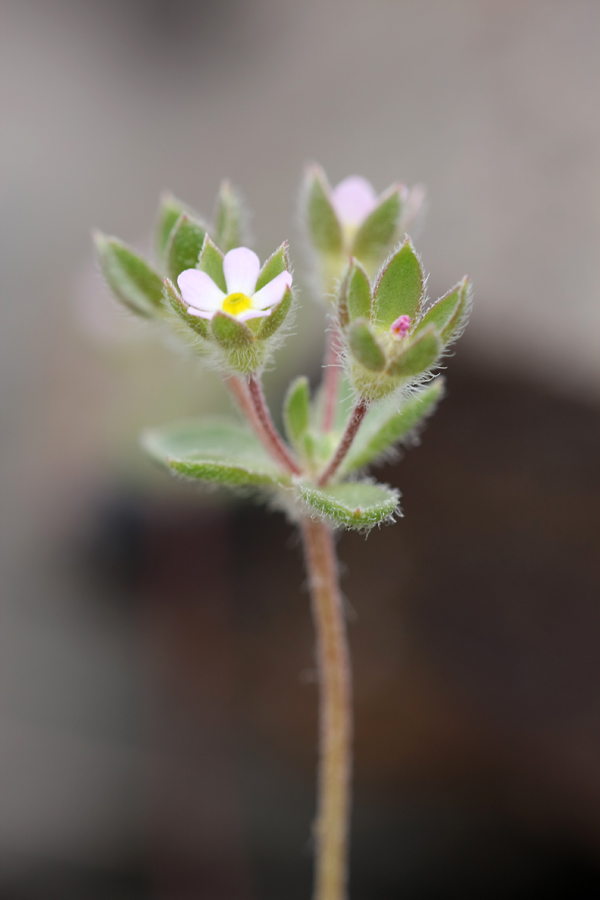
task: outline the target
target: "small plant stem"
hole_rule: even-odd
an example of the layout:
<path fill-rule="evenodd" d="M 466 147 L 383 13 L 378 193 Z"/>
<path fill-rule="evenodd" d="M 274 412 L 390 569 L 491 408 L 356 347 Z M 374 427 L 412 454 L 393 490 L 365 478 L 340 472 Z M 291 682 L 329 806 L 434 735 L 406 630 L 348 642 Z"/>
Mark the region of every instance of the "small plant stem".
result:
<path fill-rule="evenodd" d="M 301 475 L 302 471 L 288 448 L 279 434 L 272 420 L 264 395 L 260 381 L 254 376 L 250 376 L 247 383 L 248 396 L 252 405 L 253 415 L 250 420 L 254 424 L 258 423 L 262 433 L 261 438 L 273 457 L 289 472 L 296 475 Z"/>
<path fill-rule="evenodd" d="M 325 369 L 323 381 L 323 396 L 324 400 L 322 428 L 325 433 L 333 428 L 337 404 L 340 375 L 339 355 L 340 347 L 338 331 L 332 328 L 329 332 L 329 338 L 325 360 Z"/>
<path fill-rule="evenodd" d="M 316 832 L 316 856 L 314 900 L 346 900 L 348 841 L 350 809 L 351 748 L 352 731 L 351 680 L 348 648 L 333 534 L 328 524 L 305 517 L 301 523 L 305 556 L 311 595 L 313 617 L 316 631 L 320 697 L 320 748 Z"/>
<path fill-rule="evenodd" d="M 327 466 L 318 479 L 317 484 L 324 487 L 330 480 L 336 472 L 344 459 L 368 410 L 368 402 L 362 398 L 356 403 L 348 424 L 335 453 Z"/>
<path fill-rule="evenodd" d="M 252 426 L 257 433 L 261 440 L 263 441 L 262 428 L 257 418 L 252 401 L 250 397 L 247 384 L 237 376 L 233 375 L 224 379 L 224 383 L 233 396 L 239 409 Z"/>

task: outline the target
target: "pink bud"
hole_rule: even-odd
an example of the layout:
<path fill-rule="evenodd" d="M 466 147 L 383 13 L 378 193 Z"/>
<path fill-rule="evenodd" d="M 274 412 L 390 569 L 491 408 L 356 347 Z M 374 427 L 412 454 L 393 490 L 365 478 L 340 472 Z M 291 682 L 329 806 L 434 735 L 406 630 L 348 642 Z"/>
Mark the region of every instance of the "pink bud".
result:
<path fill-rule="evenodd" d="M 402 339 L 406 337 L 410 328 L 411 320 L 410 316 L 406 315 L 401 315 L 394 321 L 390 327 L 390 331 L 395 338 Z"/>

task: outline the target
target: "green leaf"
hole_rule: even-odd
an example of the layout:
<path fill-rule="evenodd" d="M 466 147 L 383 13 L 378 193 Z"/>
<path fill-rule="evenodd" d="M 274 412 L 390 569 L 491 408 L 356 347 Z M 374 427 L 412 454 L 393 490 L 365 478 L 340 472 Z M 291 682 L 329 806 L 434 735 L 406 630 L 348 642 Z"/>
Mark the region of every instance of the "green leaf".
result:
<path fill-rule="evenodd" d="M 188 206 L 168 192 L 164 192 L 161 196 L 155 224 L 155 242 L 157 257 L 161 262 L 165 260 L 166 251 L 171 233 L 177 221 L 184 212 L 189 214 L 195 218 L 195 213 Z"/>
<path fill-rule="evenodd" d="M 185 213 L 182 213 L 172 230 L 166 250 L 167 270 L 172 281 L 176 282 L 179 274 L 183 271 L 197 266 L 206 234 L 206 229 L 202 224 Z"/>
<path fill-rule="evenodd" d="M 264 264 L 258 276 L 255 291 L 258 291 L 282 272 L 290 269 L 288 250 L 288 242 L 286 241 L 274 252 Z"/>
<path fill-rule="evenodd" d="M 394 514 L 399 514 L 399 492 L 384 485 L 363 481 L 358 481 L 320 488 L 304 484 L 299 486 L 300 495 L 309 508 L 321 517 L 329 519 L 336 525 L 351 529 L 365 530 L 392 518 Z"/>
<path fill-rule="evenodd" d="M 446 329 L 454 319 L 460 307 L 464 290 L 464 283 L 462 282 L 433 304 L 422 317 L 419 321 L 415 330 L 415 334 L 420 332 L 430 325 L 434 325 L 440 334 L 443 336 L 445 327 Z"/>
<path fill-rule="evenodd" d="M 95 247 L 101 270 L 107 284 L 117 299 L 138 315 L 149 318 L 154 317 L 161 307 L 163 284 L 162 279 L 145 261 L 126 245 L 117 239 L 96 232 L 94 236 Z"/>
<path fill-rule="evenodd" d="M 442 351 L 443 345 L 439 334 L 434 326 L 429 326 L 416 337 L 406 343 L 404 349 L 390 363 L 386 373 L 394 377 L 407 378 L 421 375 L 434 365 Z"/>
<path fill-rule="evenodd" d="M 352 254 L 361 259 L 370 259 L 374 257 L 383 257 L 395 240 L 402 208 L 399 186 L 394 186 L 386 195 L 362 224 L 353 242 Z"/>
<path fill-rule="evenodd" d="M 294 380 L 289 386 L 284 403 L 284 422 L 287 437 L 294 446 L 298 447 L 309 426 L 310 404 L 310 395 L 308 379 L 303 376 Z"/>
<path fill-rule="evenodd" d="M 215 215 L 215 235 L 216 243 L 225 253 L 232 249 L 243 245 L 244 219 L 243 205 L 240 197 L 229 181 L 224 180 L 220 187 Z"/>
<path fill-rule="evenodd" d="M 163 289 L 163 303 L 167 310 L 171 310 L 189 327 L 198 335 L 208 341 L 211 337 L 209 320 L 201 317 L 191 315 L 188 311 L 188 307 L 183 301 L 174 285 L 169 279 L 165 279 Z"/>
<path fill-rule="evenodd" d="M 288 287 L 286 290 L 282 299 L 276 306 L 272 307 L 270 315 L 259 319 L 260 323 L 256 335 L 259 340 L 265 340 L 271 337 L 283 324 L 290 310 L 293 297 L 292 290 Z"/>
<path fill-rule="evenodd" d="M 207 233 L 205 236 L 197 267 L 208 274 L 221 290 L 227 292 L 223 269 L 223 255 L 216 245 L 212 241 Z"/>
<path fill-rule="evenodd" d="M 245 323 L 230 315 L 221 311 L 217 311 L 211 321 L 211 325 L 213 334 L 218 343 L 227 351 L 245 349 L 254 344 L 255 338 L 252 332 Z"/>
<path fill-rule="evenodd" d="M 172 424 L 166 427 L 147 431 L 142 438 L 142 444 L 151 457 L 174 472 L 202 481 L 233 486 L 281 484 L 289 483 L 289 476 L 273 462 L 256 437 L 240 423 L 228 418 L 209 418 L 201 420 L 189 420 Z"/>
<path fill-rule="evenodd" d="M 311 242 L 317 251 L 327 254 L 337 254 L 341 252 L 343 244 L 341 227 L 331 202 L 329 188 L 324 172 L 320 167 L 315 165 L 310 167 L 307 173 L 305 182 L 303 204 L 305 208 L 306 225 Z"/>
<path fill-rule="evenodd" d="M 371 304 L 372 300 L 370 283 L 367 274 L 359 263 L 352 258 L 340 287 L 338 298 L 338 312 L 341 326 L 346 327 L 350 321 L 360 318 L 369 320 L 371 313 Z"/>
<path fill-rule="evenodd" d="M 444 382 L 442 378 L 438 378 L 426 387 L 408 398 L 398 411 L 396 400 L 375 405 L 370 408 L 339 473 L 344 475 L 366 466 L 385 456 L 397 444 L 411 435 L 424 420 L 433 413 L 444 392 Z"/>
<path fill-rule="evenodd" d="M 387 330 L 400 315 L 408 315 L 412 320 L 418 312 L 423 290 L 423 275 L 421 266 L 411 241 L 408 237 L 400 248 L 392 257 L 382 271 L 375 286 L 373 306 L 373 323 L 377 328 Z"/>
<path fill-rule="evenodd" d="M 347 337 L 352 356 L 366 368 L 372 371 L 382 371 L 385 366 L 386 360 L 384 352 L 380 346 L 367 321 L 360 319 L 353 322 L 350 326 L 347 332 Z"/>
<path fill-rule="evenodd" d="M 472 292 L 470 282 L 466 275 L 459 284 L 450 294 L 458 292 L 460 302 L 452 317 L 444 327 L 442 331 L 442 338 L 447 345 L 460 337 L 464 330 L 468 322 L 472 306 Z"/>

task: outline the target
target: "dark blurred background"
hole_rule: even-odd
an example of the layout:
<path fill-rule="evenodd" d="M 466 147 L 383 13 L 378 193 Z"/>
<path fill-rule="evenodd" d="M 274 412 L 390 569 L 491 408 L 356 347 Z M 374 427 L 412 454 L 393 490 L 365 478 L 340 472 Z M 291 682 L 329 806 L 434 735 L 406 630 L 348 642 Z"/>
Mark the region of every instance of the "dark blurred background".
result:
<path fill-rule="evenodd" d="M 300 900 L 310 895 L 317 721 L 312 629 L 297 538 L 279 513 L 178 486 L 144 460 L 136 441 L 140 429 L 227 403 L 217 381 L 114 311 L 93 268 L 89 247 L 92 225 L 143 246 L 163 187 L 209 214 L 224 174 L 245 190 L 261 257 L 288 236 L 301 281 L 295 197 L 303 163 L 316 158 L 335 181 L 363 173 L 381 190 L 396 179 L 427 184 L 430 211 L 418 244 L 436 297 L 468 271 L 476 287 L 476 312 L 448 372 L 448 394 L 418 448 L 380 474 L 403 491 L 404 520 L 369 537 L 345 536 L 340 541 L 355 671 L 356 777 L 351 880 L 353 900 L 600 896 L 600 256 L 600 5 L 594 0 L 262 0 L 0 0 L 0 396 L 0 580 L 0 900 L 143 900 Z M 301 370 L 319 376 L 324 317 L 304 289 L 298 332 L 266 383 L 276 409 L 288 378 Z"/>

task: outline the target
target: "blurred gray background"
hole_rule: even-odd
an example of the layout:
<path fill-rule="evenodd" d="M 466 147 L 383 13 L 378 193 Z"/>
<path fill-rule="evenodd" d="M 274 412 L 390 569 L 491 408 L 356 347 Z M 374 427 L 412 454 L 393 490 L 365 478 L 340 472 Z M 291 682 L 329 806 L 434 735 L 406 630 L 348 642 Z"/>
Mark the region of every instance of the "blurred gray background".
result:
<path fill-rule="evenodd" d="M 569 402 L 584 401 L 593 416 L 600 392 L 600 117 L 600 5 L 594 0 L 306 0 L 0 0 L 0 396 L 0 573 L 2 600 L 0 639 L 0 886 L 8 896 L 50 896 L 49 888 L 22 887 L 35 871 L 123 871 L 122 896 L 145 896 L 155 797 L 152 774 L 164 756 L 176 759 L 167 770 L 195 771 L 195 752 L 167 747 L 157 758 L 153 641 L 159 628 L 146 607 L 89 578 L 83 563 L 97 508 L 116 493 L 174 503 L 171 489 L 142 459 L 136 442 L 139 429 L 186 413 L 215 408 L 223 398 L 214 377 L 195 381 L 192 363 L 172 356 L 131 322 L 98 311 L 105 298 L 90 259 L 90 229 L 95 226 L 133 243 L 146 241 L 160 191 L 166 187 L 209 216 L 223 175 L 241 187 L 252 210 L 257 249 L 263 256 L 289 236 L 297 270 L 302 262 L 296 223 L 296 198 L 302 166 L 313 158 L 323 164 L 333 183 L 352 173 L 365 174 L 380 191 L 394 180 L 427 185 L 429 213 L 418 244 L 435 296 L 468 272 L 476 288 L 476 310 L 460 351 L 477 371 L 505 374 Z M 226 765 L 206 806 L 204 833 L 213 832 L 233 775 Z M 319 343 L 323 320 L 304 290 L 301 326 Z M 284 375 L 314 364 L 307 341 L 283 359 Z M 221 826 L 227 859 L 237 854 L 233 813 Z M 242 874 L 220 897 L 256 896 Z M 169 832 L 173 845 L 185 844 L 188 828 L 180 823 Z"/>

